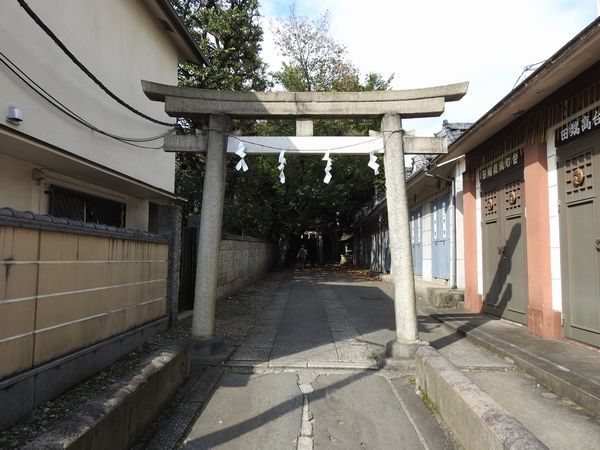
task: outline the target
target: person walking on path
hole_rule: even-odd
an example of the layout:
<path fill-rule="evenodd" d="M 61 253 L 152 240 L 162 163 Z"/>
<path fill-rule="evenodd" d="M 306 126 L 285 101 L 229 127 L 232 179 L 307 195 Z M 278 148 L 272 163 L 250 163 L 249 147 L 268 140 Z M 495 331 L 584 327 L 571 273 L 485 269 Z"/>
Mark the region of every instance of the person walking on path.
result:
<path fill-rule="evenodd" d="M 307 251 L 304 246 L 305 245 L 301 245 L 300 249 L 298 250 L 297 257 L 297 264 L 300 269 L 300 270 L 304 270 L 306 260 L 307 256 Z"/>

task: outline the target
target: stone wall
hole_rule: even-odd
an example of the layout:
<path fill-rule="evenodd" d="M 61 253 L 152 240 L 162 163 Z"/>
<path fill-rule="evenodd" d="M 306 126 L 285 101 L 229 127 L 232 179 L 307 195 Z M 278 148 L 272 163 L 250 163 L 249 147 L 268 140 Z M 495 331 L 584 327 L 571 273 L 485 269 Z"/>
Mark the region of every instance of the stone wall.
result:
<path fill-rule="evenodd" d="M 253 238 L 233 235 L 223 234 L 221 243 L 220 256 L 220 270 L 218 284 L 218 297 L 221 298 L 231 294 L 251 282 L 255 280 L 271 269 L 274 262 L 275 252 L 275 248 L 271 242 Z"/>

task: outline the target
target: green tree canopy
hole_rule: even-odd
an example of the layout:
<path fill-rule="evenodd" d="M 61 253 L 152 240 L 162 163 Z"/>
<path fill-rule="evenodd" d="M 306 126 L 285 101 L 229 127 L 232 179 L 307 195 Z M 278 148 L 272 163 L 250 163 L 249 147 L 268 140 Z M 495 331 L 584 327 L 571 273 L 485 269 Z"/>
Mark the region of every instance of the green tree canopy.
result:
<path fill-rule="evenodd" d="M 200 47 L 208 57 L 210 64 L 202 67 L 192 64 L 180 65 L 179 85 L 211 89 L 246 91 L 264 91 L 270 86 L 266 65 L 260 55 L 263 31 L 259 23 L 259 0 L 172 0 L 173 5 L 180 15 Z"/>
<path fill-rule="evenodd" d="M 206 67 L 193 64 L 182 64 L 179 68 L 179 85 L 209 89 L 247 91 L 264 91 L 272 85 L 265 64 L 260 55 L 263 31 L 259 23 L 259 5 L 257 0 L 170 0 L 174 7 L 211 63 Z M 178 195 L 188 200 L 183 212 L 185 217 L 190 213 L 200 213 L 205 163 L 203 155 L 187 153 L 176 155 L 176 191 Z M 195 128 L 203 128 L 207 123 L 182 121 L 182 128 L 191 134 Z M 254 134 L 254 123 L 235 123 L 237 129 L 243 129 L 246 134 Z"/>

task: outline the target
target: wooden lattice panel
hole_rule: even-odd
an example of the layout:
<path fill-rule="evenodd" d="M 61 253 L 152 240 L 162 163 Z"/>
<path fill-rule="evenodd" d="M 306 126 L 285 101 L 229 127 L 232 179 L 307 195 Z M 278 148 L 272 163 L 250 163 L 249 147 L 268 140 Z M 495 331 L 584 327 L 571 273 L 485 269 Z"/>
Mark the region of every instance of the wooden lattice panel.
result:
<path fill-rule="evenodd" d="M 485 192 L 482 198 L 482 216 L 484 221 L 498 219 L 498 193 L 496 189 Z"/>
<path fill-rule="evenodd" d="M 505 214 L 509 215 L 521 213 L 523 209 L 523 201 L 522 180 L 516 180 L 512 182 L 505 185 L 504 192 L 504 202 Z"/>
<path fill-rule="evenodd" d="M 584 152 L 565 160 L 565 176 L 564 181 L 565 185 L 566 201 L 568 203 L 586 199 L 594 196 L 593 159 L 592 149 Z"/>

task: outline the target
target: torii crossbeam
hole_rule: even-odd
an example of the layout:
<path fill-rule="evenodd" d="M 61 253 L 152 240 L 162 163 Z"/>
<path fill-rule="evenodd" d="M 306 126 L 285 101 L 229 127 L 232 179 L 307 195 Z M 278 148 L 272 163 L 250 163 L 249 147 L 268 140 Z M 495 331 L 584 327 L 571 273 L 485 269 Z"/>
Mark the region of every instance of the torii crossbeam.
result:
<path fill-rule="evenodd" d="M 273 153 L 283 148 L 292 153 L 323 153 L 329 149 L 331 153 L 355 154 L 385 152 L 386 189 L 396 324 L 396 339 L 386 343 L 386 353 L 389 358 L 411 362 L 420 343 L 418 335 L 407 196 L 406 191 L 404 153 L 447 153 L 446 138 L 416 138 L 404 135 L 401 118 L 435 117 L 443 113 L 446 102 L 460 100 L 467 92 L 468 82 L 411 90 L 356 92 L 270 92 L 265 93 L 218 91 L 172 86 L 142 81 L 142 86 L 149 99 L 165 103 L 165 110 L 170 116 L 192 118 L 209 117 L 209 128 L 206 135 L 186 136 L 168 136 L 165 140 L 165 150 L 181 152 L 206 152 L 206 164 L 200 230 L 192 335 L 210 349 L 215 348 L 214 321 L 217 290 L 219 251 L 221 236 L 225 181 L 226 153 L 236 151 L 236 140 L 243 140 L 247 153 Z M 382 118 L 381 137 L 312 137 L 312 119 L 359 119 Z M 296 119 L 298 137 L 238 137 L 229 135 L 231 118 L 262 119 Z"/>

